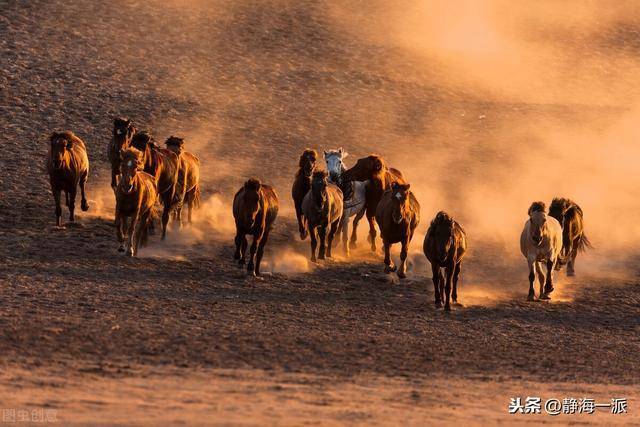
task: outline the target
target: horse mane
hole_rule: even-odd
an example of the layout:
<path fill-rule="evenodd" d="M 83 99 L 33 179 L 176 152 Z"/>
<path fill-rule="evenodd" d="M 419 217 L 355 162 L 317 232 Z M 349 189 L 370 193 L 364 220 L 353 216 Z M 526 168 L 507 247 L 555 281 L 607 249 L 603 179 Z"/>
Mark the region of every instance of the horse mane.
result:
<path fill-rule="evenodd" d="M 532 203 L 528 211 L 529 215 L 534 212 L 541 212 L 545 213 L 546 211 L 546 204 L 541 201 L 537 201 Z"/>
<path fill-rule="evenodd" d="M 572 217 L 578 214 L 582 217 L 583 212 L 579 205 L 570 199 L 566 198 L 559 198 L 557 197 L 553 199 L 549 210 L 559 209 L 567 217 Z"/>
<path fill-rule="evenodd" d="M 174 136 L 170 136 L 165 142 L 166 147 L 167 146 L 171 146 L 182 147 L 184 144 L 184 139 L 179 137 Z"/>
<path fill-rule="evenodd" d="M 443 225 L 452 225 L 454 221 L 452 217 L 444 211 L 441 211 L 436 214 L 435 218 L 431 221 L 431 226 L 436 227 L 434 226 Z"/>
<path fill-rule="evenodd" d="M 148 146 L 153 144 L 153 137 L 146 131 L 142 131 L 136 133 L 133 137 L 131 142 L 131 146 L 143 152 L 145 151 Z"/>
<path fill-rule="evenodd" d="M 129 147 L 131 148 L 128 148 L 122 152 L 122 159 L 125 164 L 128 160 L 132 160 L 134 161 L 138 164 L 138 168 L 142 168 L 142 153 L 141 151 L 133 147 Z"/>
<path fill-rule="evenodd" d="M 257 192 L 260 190 L 261 186 L 262 185 L 260 180 L 256 178 L 250 178 L 245 182 L 244 187 L 247 190 Z"/>
<path fill-rule="evenodd" d="M 320 179 L 323 180 L 327 178 L 328 177 L 328 173 L 324 170 L 317 170 L 313 172 L 312 176 L 312 180 Z"/>
<path fill-rule="evenodd" d="M 114 126 L 122 125 L 126 125 L 127 126 L 131 124 L 131 120 L 125 117 L 117 117 L 115 118 L 114 119 Z"/>

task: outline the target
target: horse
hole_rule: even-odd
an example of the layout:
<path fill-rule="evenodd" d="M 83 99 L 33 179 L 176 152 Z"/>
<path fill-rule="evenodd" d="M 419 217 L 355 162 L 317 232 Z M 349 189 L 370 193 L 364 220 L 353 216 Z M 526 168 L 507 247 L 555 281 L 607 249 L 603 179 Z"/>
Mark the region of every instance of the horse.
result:
<path fill-rule="evenodd" d="M 376 245 L 375 241 L 377 233 L 375 226 L 375 219 L 377 207 L 385 191 L 389 189 L 393 183 L 406 184 L 402 173 L 396 169 L 388 168 L 384 160 L 380 157 L 376 155 L 371 155 L 367 157 L 359 159 L 353 167 L 345 171 L 343 175 L 344 179 L 351 181 L 369 181 L 366 190 L 366 216 L 369 223 L 369 235 L 368 239 L 371 245 L 371 250 L 376 253 Z M 356 222 L 351 238 L 352 245 L 355 246 L 357 237 L 356 230 L 357 223 Z"/>
<path fill-rule="evenodd" d="M 406 262 L 408 247 L 412 239 L 414 232 L 420 221 L 420 206 L 414 195 L 410 190 L 410 184 L 405 184 L 393 183 L 390 189 L 385 192 L 377 206 L 376 213 L 376 220 L 380 228 L 385 254 L 384 262 L 385 266 L 385 273 L 390 273 L 396 271 L 399 278 L 404 279 L 406 276 Z M 401 263 L 399 270 L 394 265 L 390 257 L 390 246 L 395 243 L 401 243 L 401 251 L 400 255 Z"/>
<path fill-rule="evenodd" d="M 166 230 L 169 217 L 172 208 L 177 205 L 174 196 L 176 191 L 179 167 L 179 160 L 177 155 L 173 151 L 158 147 L 149 133 L 145 132 L 137 132 L 132 139 L 131 146 L 142 152 L 144 167 L 144 171 L 148 173 L 154 177 L 156 183 L 157 193 L 163 206 L 162 221 L 162 240 L 166 239 Z"/>
<path fill-rule="evenodd" d="M 188 206 L 188 223 L 192 223 L 192 211 L 198 208 L 200 204 L 200 162 L 197 156 L 189 152 L 184 150 L 184 139 L 172 136 L 165 141 L 166 147 L 177 155 L 179 159 L 179 165 L 176 194 L 174 196 L 174 201 L 177 205 L 175 212 L 175 219 L 181 228 L 182 224 L 182 219 L 181 215 L 184 204 Z"/>
<path fill-rule="evenodd" d="M 138 247 L 147 244 L 148 229 L 152 222 L 155 215 L 155 205 L 157 198 L 156 183 L 153 176 L 143 171 L 144 164 L 143 159 L 143 154 L 134 148 L 128 148 L 122 153 L 121 172 L 121 178 L 116 189 L 116 215 L 115 219 L 117 239 L 120 244 L 119 251 L 124 252 L 126 248 L 128 255 L 132 257 L 137 255 Z M 124 229 L 127 218 L 131 218 L 127 232 L 128 244 L 125 249 L 125 237 Z"/>
<path fill-rule="evenodd" d="M 49 175 L 51 190 L 53 194 L 55 203 L 56 226 L 62 228 L 61 217 L 62 213 L 61 204 L 61 191 L 65 192 L 66 204 L 69 210 L 69 222 L 75 222 L 74 212 L 77 189 L 79 185 L 81 193 L 81 209 L 86 212 L 89 208 L 86 197 L 85 186 L 88 177 L 89 167 L 89 162 L 84 142 L 71 131 L 53 132 L 49 139 L 50 146 L 47 158 L 47 170 Z"/>
<path fill-rule="evenodd" d="M 585 248 L 593 248 L 584 231 L 583 215 L 583 211 L 576 203 L 569 199 L 563 198 L 554 198 L 551 203 L 549 210 L 549 215 L 555 218 L 561 225 L 563 232 L 563 244 L 560 261 L 556 264 L 557 271 L 567 262 L 567 276 L 575 276 L 575 260 L 578 252 L 587 250 Z"/>
<path fill-rule="evenodd" d="M 329 182 L 327 172 L 323 171 L 314 171 L 312 175 L 311 188 L 303 200 L 302 205 L 302 210 L 309 232 L 311 243 L 311 261 L 316 263 L 317 236 L 320 240 L 320 247 L 318 253 L 318 259 L 325 259 L 325 250 L 326 252 L 326 257 L 331 257 L 332 244 L 334 236 L 338 229 L 343 213 L 343 196 L 342 192 L 336 185 Z M 329 228 L 328 241 L 327 240 L 327 228 Z"/>
<path fill-rule="evenodd" d="M 315 169 L 317 158 L 317 151 L 307 148 L 302 154 L 299 159 L 299 168 L 295 176 L 292 188 L 292 197 L 294 202 L 301 240 L 305 240 L 307 234 L 307 230 L 305 226 L 302 210 L 302 202 L 311 187 L 311 175 Z"/>
<path fill-rule="evenodd" d="M 132 123 L 129 119 L 119 117 L 114 119 L 113 135 L 111 140 L 108 145 L 107 153 L 107 157 L 111 165 L 111 186 L 115 194 L 120 171 L 121 153 L 129 147 L 132 138 L 136 131 L 136 130 Z"/>
<path fill-rule="evenodd" d="M 349 219 L 355 216 L 353 223 L 353 234 L 355 235 L 358 223 L 365 213 L 366 189 L 368 181 L 363 182 L 359 181 L 350 181 L 345 179 L 343 173 L 346 169 L 343 163 L 343 159 L 349 155 L 341 147 L 337 150 L 324 151 L 324 158 L 326 162 L 330 181 L 337 185 L 343 193 L 343 212 L 342 219 L 339 226 L 338 233 L 342 233 L 343 248 L 346 256 L 349 256 L 349 245 L 348 241 L 349 223 Z M 356 237 L 352 235 L 352 241 L 356 241 Z"/>
<path fill-rule="evenodd" d="M 467 249 L 467 241 L 466 234 L 461 225 L 445 212 L 440 210 L 431 222 L 424 239 L 423 250 L 432 267 L 432 279 L 434 286 L 436 308 L 441 308 L 444 301 L 444 309 L 450 312 L 450 298 L 454 305 L 458 305 L 457 296 L 457 286 L 463 257 Z M 446 275 L 446 283 L 442 271 L 444 267 Z"/>
<path fill-rule="evenodd" d="M 248 273 L 256 276 L 260 276 L 260 265 L 269 235 L 278 213 L 279 205 L 277 194 L 271 186 L 261 183 L 257 178 L 251 178 L 245 182 L 242 188 L 238 190 L 233 199 L 233 214 L 236 226 L 235 247 L 234 259 L 242 266 L 245 262 L 245 256 L 247 245 L 246 235 L 250 233 L 253 237 L 247 268 Z"/>
<path fill-rule="evenodd" d="M 534 289 L 535 273 L 537 272 L 540 285 L 539 301 L 550 299 L 549 295 L 553 290 L 552 274 L 555 265 L 559 260 L 562 249 L 562 227 L 556 219 L 546 214 L 546 207 L 544 202 L 533 202 L 528 211 L 529 219 L 525 224 L 522 232 L 520 241 L 521 251 L 527 260 L 529 268 L 529 288 L 528 301 L 535 301 L 535 293 Z M 546 263 L 546 279 L 541 267 L 541 263 Z"/>

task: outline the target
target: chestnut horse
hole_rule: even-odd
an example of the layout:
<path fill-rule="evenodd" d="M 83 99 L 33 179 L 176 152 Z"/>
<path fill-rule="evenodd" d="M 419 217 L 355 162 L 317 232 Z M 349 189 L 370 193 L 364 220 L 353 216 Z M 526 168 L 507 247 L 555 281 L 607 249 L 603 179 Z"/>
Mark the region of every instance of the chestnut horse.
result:
<path fill-rule="evenodd" d="M 387 167 L 385 161 L 380 157 L 376 155 L 371 155 L 367 157 L 359 159 L 353 167 L 345 171 L 343 175 L 344 179 L 352 181 L 370 181 L 366 190 L 366 216 L 369 223 L 369 237 L 368 239 L 371 244 L 371 251 L 376 251 L 376 238 L 375 219 L 377 207 L 385 191 L 389 189 L 393 183 L 405 184 L 406 182 L 401 172 L 395 169 Z M 351 238 L 351 243 L 354 247 L 357 237 L 356 233 L 357 225 L 357 221 L 353 225 L 353 230 Z"/>
<path fill-rule="evenodd" d="M 107 156 L 111 166 L 111 186 L 115 194 L 120 172 L 121 153 L 130 146 L 131 141 L 136 130 L 131 121 L 131 120 L 124 118 L 114 118 L 113 137 L 108 145 Z"/>
<path fill-rule="evenodd" d="M 179 165 L 176 194 L 174 196 L 174 200 L 177 204 L 175 212 L 175 219 L 181 227 L 182 225 L 182 219 L 181 215 L 183 206 L 186 204 L 188 208 L 188 223 L 192 223 L 192 211 L 200 206 L 200 162 L 197 156 L 189 152 L 184 150 L 184 139 L 172 136 L 165 141 L 166 147 L 177 155 L 179 159 Z"/>
<path fill-rule="evenodd" d="M 301 241 L 305 239 L 307 234 L 307 230 L 304 221 L 302 210 L 302 202 L 311 187 L 311 175 L 315 169 L 317 158 L 317 152 L 314 150 L 306 148 L 299 159 L 299 168 L 295 176 L 292 188 L 292 196 L 294 203 Z"/>
<path fill-rule="evenodd" d="M 62 227 L 61 218 L 62 213 L 61 202 L 61 191 L 65 192 L 66 204 L 69 210 L 69 221 L 74 222 L 74 212 L 77 189 L 79 185 L 81 193 L 81 209 L 86 212 L 89 208 L 86 198 L 85 185 L 88 177 L 89 167 L 89 162 L 84 142 L 71 131 L 55 132 L 50 136 L 50 146 L 47 161 L 47 169 L 49 174 L 51 189 L 54 197 L 55 205 L 56 223 L 57 227 Z"/>
<path fill-rule="evenodd" d="M 560 259 L 555 268 L 559 270 L 567 262 L 567 276 L 575 276 L 575 260 L 579 251 L 583 251 L 587 248 L 592 248 L 591 244 L 584 231 L 583 211 L 576 203 L 569 199 L 563 198 L 554 198 L 549 209 L 549 215 L 555 218 L 561 225 L 563 232 L 563 246 Z"/>
<path fill-rule="evenodd" d="M 144 171 L 153 176 L 155 180 L 157 193 L 163 206 L 162 221 L 162 241 L 166 236 L 166 229 L 171 209 L 177 205 L 175 202 L 174 197 L 176 191 L 179 165 L 179 160 L 177 155 L 172 151 L 156 146 L 151 136 L 146 132 L 139 132 L 134 135 L 131 144 L 132 147 L 137 149 L 142 152 L 144 167 Z"/>
<path fill-rule="evenodd" d="M 551 216 L 547 216 L 544 202 L 533 202 L 528 211 L 529 219 L 525 224 L 520 241 L 521 251 L 527 260 L 529 268 L 529 288 L 528 301 L 535 301 L 535 293 L 533 284 L 537 273 L 540 286 L 539 300 L 550 299 L 549 294 L 554 290 L 552 276 L 555 265 L 559 260 L 562 249 L 562 229 L 559 222 Z M 542 263 L 546 264 L 546 279 L 541 267 Z"/>
<path fill-rule="evenodd" d="M 269 235 L 278 213 L 279 205 L 277 195 L 272 187 L 261 183 L 258 179 L 252 178 L 247 180 L 241 189 L 235 194 L 233 202 L 233 213 L 236 225 L 235 250 L 234 257 L 240 265 L 244 265 L 247 243 L 246 234 L 253 235 L 253 241 L 251 246 L 247 268 L 247 272 L 255 276 L 260 276 L 260 265 Z"/>
<path fill-rule="evenodd" d="M 457 294 L 457 286 L 463 257 L 467 248 L 466 234 L 463 228 L 451 217 L 445 211 L 440 211 L 431 222 L 423 244 L 423 250 L 432 267 L 432 280 L 434 285 L 435 299 L 435 306 L 441 309 L 443 301 L 445 311 L 450 311 L 450 298 L 454 305 L 458 305 Z M 446 283 L 442 271 L 443 267 L 446 274 Z"/>
<path fill-rule="evenodd" d="M 406 277 L 406 260 L 408 252 L 408 247 L 412 239 L 414 232 L 420 221 L 420 206 L 414 195 L 410 190 L 410 184 L 406 184 L 392 183 L 390 189 L 383 194 L 376 211 L 376 221 L 380 227 L 381 235 L 384 247 L 385 256 L 384 260 L 385 266 L 385 273 L 390 273 L 397 270 L 398 277 L 402 279 Z M 400 255 L 401 263 L 399 270 L 392 262 L 390 256 L 390 248 L 393 243 L 401 243 L 401 251 Z"/>
<path fill-rule="evenodd" d="M 149 174 L 143 171 L 143 155 L 137 149 L 129 148 L 122 153 L 121 172 L 121 177 L 116 190 L 116 215 L 115 222 L 118 242 L 120 243 L 119 251 L 123 252 L 127 249 L 127 254 L 132 257 L 137 255 L 138 247 L 146 244 L 148 228 L 152 222 L 155 212 L 154 208 L 157 198 L 155 179 Z M 131 218 L 127 232 L 128 244 L 125 249 L 125 236 L 124 229 L 127 218 Z"/>
<path fill-rule="evenodd" d="M 311 185 L 311 189 L 307 194 L 303 200 L 302 209 L 309 232 L 311 243 L 311 261 L 316 263 L 317 236 L 320 240 L 320 247 L 318 253 L 318 259 L 325 259 L 325 249 L 327 257 L 331 257 L 332 244 L 334 236 L 338 229 L 343 213 L 343 195 L 341 190 L 334 184 L 328 182 L 328 174 L 324 171 L 315 171 L 312 176 Z M 328 238 L 327 242 L 327 229 L 329 229 Z"/>

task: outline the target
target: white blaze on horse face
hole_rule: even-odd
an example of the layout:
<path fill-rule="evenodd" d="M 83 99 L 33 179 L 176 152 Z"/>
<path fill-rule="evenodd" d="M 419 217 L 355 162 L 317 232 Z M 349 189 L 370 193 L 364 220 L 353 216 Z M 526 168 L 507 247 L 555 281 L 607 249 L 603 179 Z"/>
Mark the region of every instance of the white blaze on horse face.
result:
<path fill-rule="evenodd" d="M 116 135 L 121 135 L 122 133 L 123 132 L 119 129 L 116 130 Z"/>
<path fill-rule="evenodd" d="M 399 192 L 398 191 L 395 195 L 395 196 L 398 200 L 402 200 L 402 194 Z"/>
<path fill-rule="evenodd" d="M 130 159 L 127 163 L 128 166 L 131 167 L 133 166 L 133 161 L 131 160 Z"/>

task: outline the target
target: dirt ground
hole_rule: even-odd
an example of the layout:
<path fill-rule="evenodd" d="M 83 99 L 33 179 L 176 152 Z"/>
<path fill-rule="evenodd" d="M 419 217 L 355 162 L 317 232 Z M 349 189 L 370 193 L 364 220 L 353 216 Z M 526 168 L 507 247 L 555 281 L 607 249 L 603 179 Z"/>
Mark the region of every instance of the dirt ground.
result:
<path fill-rule="evenodd" d="M 122 1 L 0 1 L 0 126 L 2 132 L 0 199 L 0 409 L 52 409 L 63 425 L 461 424 L 476 425 L 531 423 L 640 423 L 638 412 L 640 306 L 637 251 L 605 254 L 597 248 L 580 256 L 575 279 L 559 273 L 557 290 L 550 303 L 527 303 L 526 262 L 501 241 L 474 239 L 463 271 L 460 297 L 465 306 L 449 314 L 433 309 L 433 293 L 427 263 L 420 251 L 424 233 L 417 236 L 411 249 L 408 280 L 382 274 L 381 257 L 368 252 L 361 224 L 360 245 L 349 261 L 340 256 L 317 266 L 308 262 L 308 242 L 299 242 L 289 192 L 299 153 L 304 147 L 333 148 L 342 145 L 351 153 L 350 162 L 375 150 L 407 170 L 413 183 L 432 173 L 426 165 L 414 169 L 398 138 L 429 154 L 433 140 L 416 142 L 416 136 L 434 131 L 450 113 L 458 116 L 460 128 L 468 128 L 479 148 L 463 152 L 469 164 L 440 183 L 454 186 L 486 167 L 490 159 L 513 160 L 502 149 L 483 148 L 482 141 L 499 140 L 501 123 L 508 122 L 517 130 L 540 122 L 606 125 L 620 110 L 612 107 L 512 104 L 443 85 L 429 84 L 410 57 L 348 33 L 315 2 L 240 2 Z M 127 116 L 162 139 L 172 134 L 185 136 L 203 163 L 203 205 L 191 228 L 172 229 L 165 244 L 156 235 L 136 260 L 117 253 L 106 149 L 115 115 Z M 231 200 L 233 193 L 251 174 L 273 183 L 281 198 L 281 213 L 267 249 L 263 278 L 253 279 L 233 263 Z M 50 131 L 71 128 L 87 143 L 91 165 L 88 193 L 91 210 L 61 230 L 55 229 L 53 202 L 43 164 Z M 627 415 L 508 415 L 509 397 L 593 397 L 606 402 L 616 396 L 630 399 Z M 423 202 L 422 233 L 438 206 Z M 391 110 L 403 112 L 393 123 L 383 119 Z M 462 143 L 463 136 L 451 136 L 450 148 Z"/>

